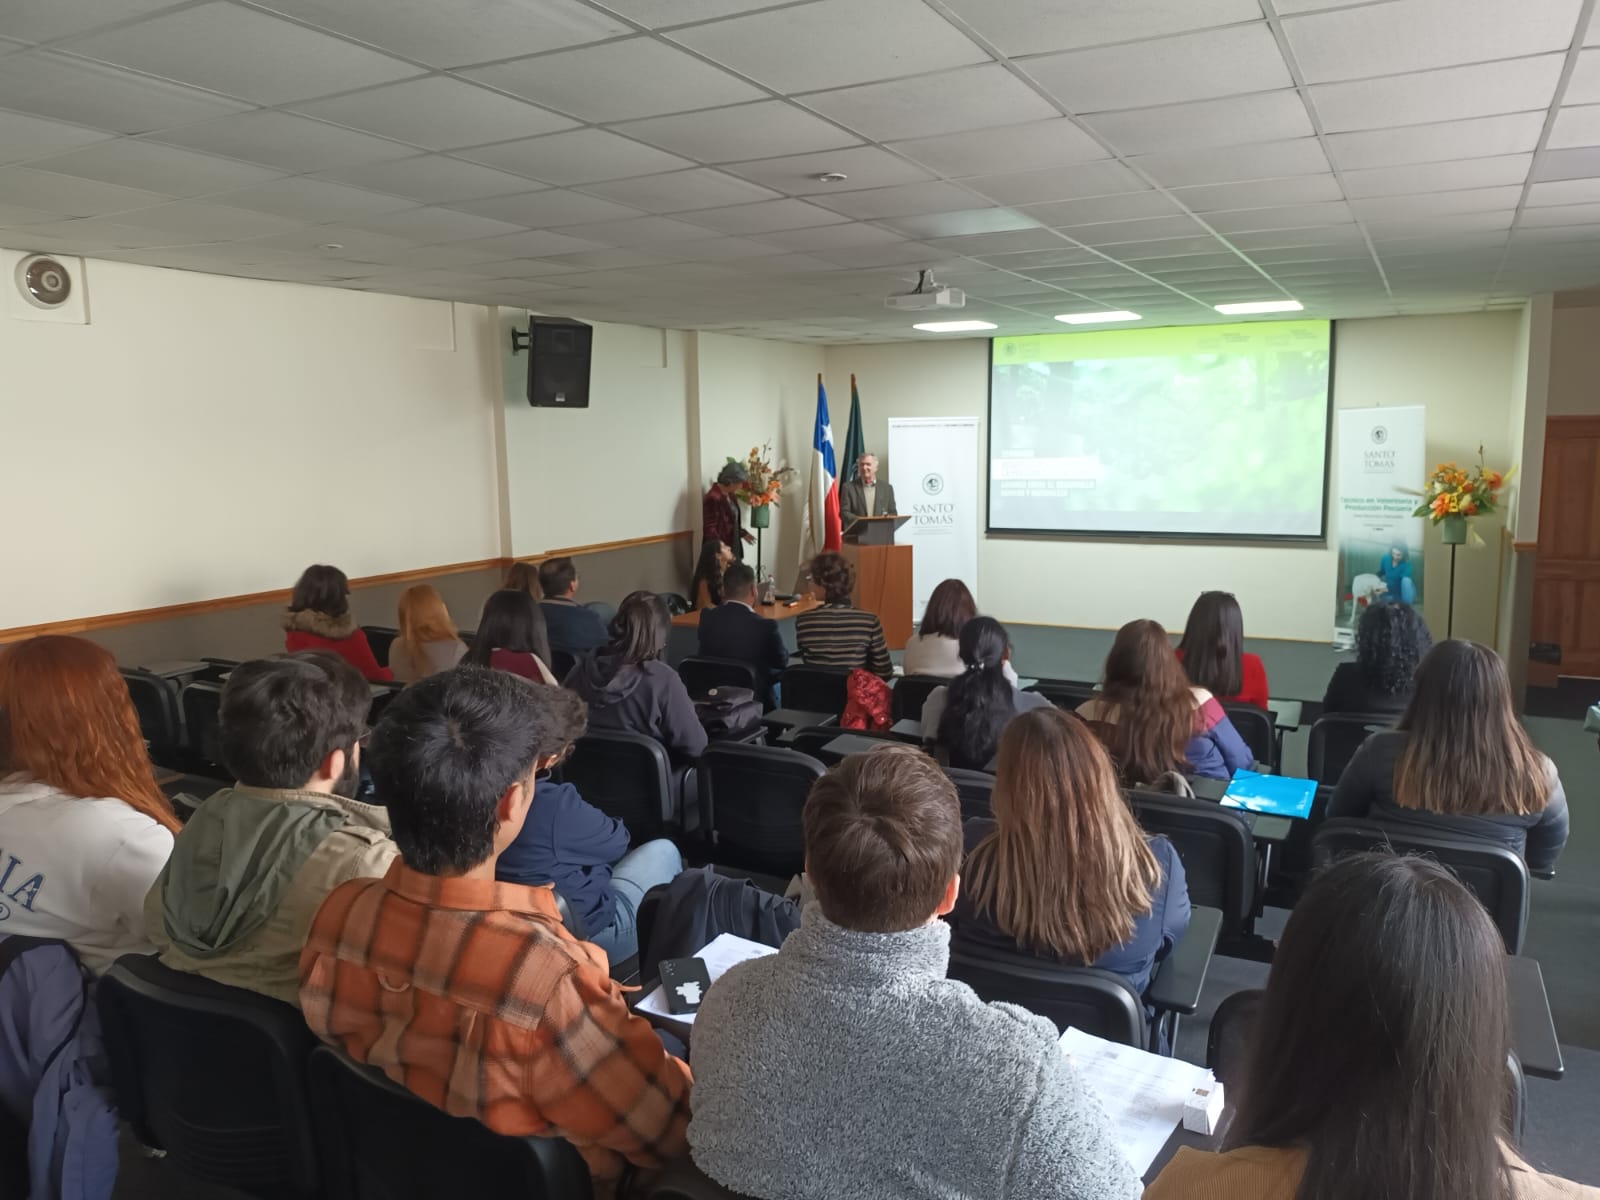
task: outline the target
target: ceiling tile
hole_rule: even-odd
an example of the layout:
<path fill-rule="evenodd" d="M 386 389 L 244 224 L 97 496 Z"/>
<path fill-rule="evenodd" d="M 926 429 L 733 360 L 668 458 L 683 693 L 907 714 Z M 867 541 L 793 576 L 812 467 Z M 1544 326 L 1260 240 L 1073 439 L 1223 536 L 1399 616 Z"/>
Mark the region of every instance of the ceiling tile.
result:
<path fill-rule="evenodd" d="M 104 254 L 110 250 L 168 246 L 186 240 L 169 232 L 130 226 L 113 219 L 83 219 L 33 225 L 28 228 L 28 246 L 31 251 L 54 250 L 82 254 Z"/>
<path fill-rule="evenodd" d="M 848 218 L 802 200 L 787 198 L 759 203 L 681 213 L 677 219 L 701 225 L 725 234 L 742 235 L 813 227 L 844 222 Z"/>
<path fill-rule="evenodd" d="M 127 139 L 118 139 L 33 164 L 40 169 L 181 197 L 197 196 L 257 184 L 274 178 L 278 172 L 257 166 L 153 143 Z"/>
<path fill-rule="evenodd" d="M 43 51 L 9 56 L 0 75 L 0 106 L 126 134 L 138 134 L 246 110 L 244 104 L 173 83 L 139 76 L 116 68 Z"/>
<path fill-rule="evenodd" d="M 600 244 L 564 233 L 538 230 L 504 235 L 462 243 L 474 249 L 500 252 L 510 258 L 523 257 L 536 257 L 605 249 Z"/>
<path fill-rule="evenodd" d="M 918 166 L 875 146 L 862 146 L 813 154 L 725 164 L 723 170 L 790 195 L 824 194 L 927 180 L 933 176 Z M 845 182 L 823 182 L 818 175 L 840 171 L 848 176 Z"/>
<path fill-rule="evenodd" d="M 812 3 L 778 9 L 687 28 L 674 34 L 673 39 L 777 91 L 790 94 L 845 86 L 990 61 L 989 55 L 920 0 L 818 0 Z"/>
<path fill-rule="evenodd" d="M 526 179 L 441 155 L 425 155 L 414 158 L 325 171 L 321 177 L 362 187 L 410 197 L 426 204 L 447 204 L 451 202 L 526 191 L 528 183 Z"/>
<path fill-rule="evenodd" d="M 1515 208 L 1521 198 L 1521 185 L 1513 186 L 1470 188 L 1416 195 L 1388 195 L 1351 200 L 1351 207 L 1362 221 L 1379 221 L 1396 218 L 1423 217 L 1432 214 L 1444 214 L 1498 211 Z"/>
<path fill-rule="evenodd" d="M 21 167 L 0 168 L 0 203 L 36 208 L 61 217 L 89 217 L 123 212 L 166 202 L 171 196 Z"/>
<path fill-rule="evenodd" d="M 413 200 L 362 190 L 307 177 L 292 177 L 279 179 L 212 197 L 218 203 L 311 222 L 351 221 L 412 207 Z"/>
<path fill-rule="evenodd" d="M 415 148 L 287 113 L 259 110 L 152 135 L 150 140 L 303 173 L 335 167 L 413 157 Z"/>
<path fill-rule="evenodd" d="M 603 249 L 579 252 L 554 256 L 550 261 L 573 270 L 580 268 L 598 270 L 619 269 L 662 264 L 670 260 L 660 255 L 629 248 L 613 247 Z"/>
<path fill-rule="evenodd" d="M 762 156 L 795 155 L 858 144 L 859 139 L 818 117 L 781 100 L 767 100 L 751 104 L 630 122 L 617 126 L 618 131 L 668 151 L 705 162 L 730 162 Z"/>
<path fill-rule="evenodd" d="M 1152 189 L 1130 194 L 1068 200 L 1030 206 L 1024 211 L 1040 223 L 1053 228 L 1059 228 L 1110 221 L 1173 215 L 1179 215 L 1177 204 L 1164 193 Z"/>
<path fill-rule="evenodd" d="M 581 184 L 674 170 L 694 165 L 688 160 L 600 129 L 581 129 L 466 151 L 464 156 L 478 162 L 504 168 L 544 182 L 559 185 Z"/>
<path fill-rule="evenodd" d="M 197 201 L 180 201 L 174 203 L 124 213 L 118 216 L 119 221 L 135 228 L 154 230 L 172 235 L 175 241 L 184 243 L 251 238 L 276 234 L 296 227 L 299 222 L 271 215 Z"/>
<path fill-rule="evenodd" d="M 588 121 L 605 122 L 736 104 L 763 98 L 762 90 L 659 40 L 640 37 L 473 69 L 465 74 L 484 83 Z"/>
<path fill-rule="evenodd" d="M 653 213 L 669 213 L 774 199 L 779 196 L 776 192 L 720 171 L 700 168 L 689 170 L 586 185 L 589 192 Z"/>
<path fill-rule="evenodd" d="M 1533 0 L 1517 5 L 1513 17 L 1502 0 L 1409 0 L 1405 3 L 1372 5 L 1285 19 L 1282 26 L 1305 80 L 1312 83 L 1390 75 L 1565 50 L 1571 42 L 1582 0 Z"/>
<path fill-rule="evenodd" d="M 1315 133 L 1298 93 L 1291 89 L 1178 105 L 1099 114 L 1085 119 L 1085 124 L 1127 156 L 1308 137 Z"/>
<path fill-rule="evenodd" d="M 1366 254 L 1362 230 L 1352 222 L 1348 224 L 1329 225 L 1307 228 L 1297 227 L 1255 230 L 1229 234 L 1228 241 L 1236 248 L 1249 252 L 1260 249 L 1293 248 L 1309 257 L 1319 257 L 1336 251 L 1327 248 L 1347 249 L 1354 254 Z"/>
<path fill-rule="evenodd" d="M 506 222 L 444 208 L 420 207 L 386 215 L 367 218 L 357 222 L 361 227 L 421 244 L 460 241 L 523 231 L 522 227 Z"/>
<path fill-rule="evenodd" d="M 1129 41 L 1150 36 L 1153 31 L 1178 32 L 1259 19 L 1262 12 L 1256 0 L 1117 0 L 1112 4 L 1101 0 L 946 0 L 947 6 L 976 31 L 1010 56 Z"/>
<path fill-rule="evenodd" d="M 954 177 L 1003 173 L 1024 161 L 1037 166 L 1071 164 L 1108 158 L 1108 152 L 1090 135 L 1068 118 L 1059 117 L 1047 120 L 894 143 L 889 148 L 907 156 L 944 175 Z"/>
<path fill-rule="evenodd" d="M 1051 250 L 1078 251 L 1060 235 L 1046 229 L 1037 229 L 966 236 L 931 240 L 932 244 L 952 254 L 975 256 Z"/>
<path fill-rule="evenodd" d="M 814 197 L 814 203 L 857 219 L 866 219 L 936 212 L 952 212 L 980 207 L 980 201 L 969 191 L 950 183 L 940 182 L 927 182 L 880 189 L 861 190 Z"/>
<path fill-rule="evenodd" d="M 1163 186 L 1177 187 L 1250 181 L 1327 173 L 1330 165 L 1319 141 L 1314 136 L 1288 141 L 1269 142 L 1203 150 L 1178 150 L 1134 157 L 1129 163 Z"/>
<path fill-rule="evenodd" d="M 1545 115 L 1541 110 L 1449 122 L 1327 135 L 1326 145 L 1339 166 L 1345 170 L 1404 165 L 1465 158 L 1532 152 L 1541 134 Z"/>
<path fill-rule="evenodd" d="M 606 7 L 647 27 L 658 28 L 730 16 L 777 6 L 791 0 L 606 0 Z"/>
<path fill-rule="evenodd" d="M 1600 104 L 1563 107 L 1557 113 L 1548 143 L 1549 147 L 1559 149 L 1600 145 Z"/>
<path fill-rule="evenodd" d="M 1580 51 L 1564 96 L 1564 102 L 1568 104 L 1600 103 L 1600 48 Z"/>
<path fill-rule="evenodd" d="M 981 177 L 961 181 L 968 187 L 1002 204 L 1020 205 L 1115 194 L 1143 190 L 1147 185 L 1122 163 L 1108 160 L 1078 165 Z"/>
<path fill-rule="evenodd" d="M 1519 224 L 1524 227 L 1549 227 L 1575 225 L 1600 224 L 1600 202 L 1583 204 L 1563 205 L 1524 209 L 1519 218 Z"/>
<path fill-rule="evenodd" d="M 901 235 L 874 225 L 859 223 L 846 224 L 762 234 L 756 237 L 758 241 L 796 251 L 836 250 L 854 247 L 901 242 L 905 240 Z"/>
<path fill-rule="evenodd" d="M 1530 207 L 1600 202 L 1600 178 L 1576 178 L 1557 182 L 1534 183 L 1528 189 L 1526 204 Z"/>
<path fill-rule="evenodd" d="M 61 154 L 104 141 L 112 135 L 80 127 L 0 110 L 0 164 L 15 163 Z"/>
<path fill-rule="evenodd" d="M 86 32 L 98 27 L 147 15 L 172 6 L 176 0 L 7 0 L 0 8 L 0 34 L 26 42 L 44 42 Z"/>
<path fill-rule="evenodd" d="M 897 231 L 916 238 L 938 238 L 1037 228 L 1045 223 L 1032 214 L 1006 208 L 992 207 L 961 211 L 932 213 L 901 217 L 885 222 Z"/>
<path fill-rule="evenodd" d="M 420 245 L 413 248 L 393 251 L 384 255 L 385 263 L 394 266 L 424 268 L 445 268 L 471 271 L 476 274 L 486 276 L 492 268 L 496 277 L 504 277 L 499 268 L 506 262 L 503 255 L 497 252 L 464 248 L 458 241 L 445 244 Z"/>
<path fill-rule="evenodd" d="M 569 226 L 564 229 L 565 234 L 600 245 L 623 246 L 637 246 L 696 239 L 716 236 L 714 232 L 703 227 L 656 216 L 649 216 L 622 220 Z"/>
<path fill-rule="evenodd" d="M 1073 112 L 1083 113 L 1176 103 L 1292 87 L 1294 82 L 1265 21 L 1245 25 L 1023 60 L 1019 65 Z"/>
<path fill-rule="evenodd" d="M 748 239 L 732 237 L 714 237 L 709 239 L 689 240 L 671 243 L 670 247 L 656 248 L 670 254 L 673 259 L 688 261 L 707 261 L 736 260 L 772 256 L 782 252 L 779 248 Z"/>
<path fill-rule="evenodd" d="M 918 138 L 1045 119 L 1060 115 L 1055 108 L 999 64 L 988 64 L 905 80 L 876 83 L 806 96 L 805 104 L 876 141 Z"/>
<path fill-rule="evenodd" d="M 330 260 L 352 260 L 368 262 L 384 259 L 385 255 L 411 249 L 412 243 L 399 238 L 340 224 L 326 224 L 299 229 L 254 240 L 249 244 L 255 247 L 317 256 Z M 323 246 L 338 246 L 329 251 Z"/>
<path fill-rule="evenodd" d="M 1073 227 L 1067 231 L 1067 236 L 1080 243 L 1097 247 L 1186 236 L 1197 237 L 1207 236 L 1206 231 L 1187 215 L 1157 217 L 1107 222 Z"/>
<path fill-rule="evenodd" d="M 922 243 L 906 242 L 833 251 L 817 251 L 818 256 L 836 262 L 845 267 L 874 267 L 900 265 L 915 265 L 919 268 L 933 264 L 939 257 L 938 253 Z M 982 316 L 981 310 L 970 313 L 974 316 Z"/>
<path fill-rule="evenodd" d="M 41 210 L 6 204 L 0 204 L 0 228 L 11 228 L 47 222 L 53 220 L 53 214 Z"/>
<path fill-rule="evenodd" d="M 1523 184 L 1533 158 L 1530 153 L 1436 163 L 1390 167 L 1345 172 L 1343 178 L 1347 195 L 1354 198 Z"/>
<path fill-rule="evenodd" d="M 513 3 L 484 0 L 261 0 L 266 6 L 400 55 L 438 67 L 452 67 L 573 46 L 627 33 L 629 26 L 575 0 L 517 0 Z"/>
<path fill-rule="evenodd" d="M 1326 84 L 1307 89 L 1326 133 L 1451 121 L 1547 108 L 1551 102 L 1565 57 L 1555 54 L 1345 83 Z"/>
<path fill-rule="evenodd" d="M 1350 210 L 1344 201 L 1234 211 L 1208 214 L 1206 218 L 1208 224 L 1224 235 L 1238 232 L 1337 225 L 1354 220 Z"/>
<path fill-rule="evenodd" d="M 1584 179 L 1600 176 L 1600 147 L 1548 150 L 1539 157 L 1529 178 L 1536 182 Z"/>
<path fill-rule="evenodd" d="M 1206 213 L 1341 200 L 1344 194 L 1338 181 L 1332 174 L 1322 174 L 1175 189 L 1174 196 L 1193 212 Z"/>
<path fill-rule="evenodd" d="M 394 80 L 420 73 L 410 64 L 270 16 L 224 3 L 209 3 L 128 26 L 69 40 L 62 47 L 72 53 L 264 104 L 279 104 Z"/>
<path fill-rule="evenodd" d="M 532 228 L 540 228 L 623 219 L 643 215 L 641 210 L 581 193 L 562 189 L 548 189 L 541 191 L 482 200 L 457 202 L 450 207 L 467 212 Z"/>
<path fill-rule="evenodd" d="M 326 121 L 410 143 L 426 149 L 443 150 L 522 138 L 573 127 L 575 121 L 540 108 L 446 76 L 429 76 L 299 106 L 298 111 Z"/>

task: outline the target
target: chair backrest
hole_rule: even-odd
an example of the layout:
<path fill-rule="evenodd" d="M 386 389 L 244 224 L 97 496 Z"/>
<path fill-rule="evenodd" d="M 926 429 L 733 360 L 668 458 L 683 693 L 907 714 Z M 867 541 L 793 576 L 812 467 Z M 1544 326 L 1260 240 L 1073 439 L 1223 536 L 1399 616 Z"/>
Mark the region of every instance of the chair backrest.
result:
<path fill-rule="evenodd" d="M 1011 1002 L 1053 1021 L 1061 1032 L 1071 1026 L 1107 1040 L 1145 1049 L 1148 1035 L 1141 997 L 1122 975 L 1096 968 L 1063 965 L 1033 956 L 979 945 L 960 936 L 959 931 L 952 939 L 948 976 L 969 985 L 986 1002 Z"/>
<path fill-rule="evenodd" d="M 987 772 L 948 767 L 945 772 L 956 786 L 960 802 L 962 819 L 980 818 L 989 819 L 992 815 L 992 795 L 995 783 L 995 776 Z"/>
<path fill-rule="evenodd" d="M 696 1166 L 687 1155 L 668 1165 L 652 1183 L 644 1194 L 646 1200 L 748 1200 L 742 1194 L 733 1192 L 714 1181 Z"/>
<path fill-rule="evenodd" d="M 939 687 L 947 686 L 951 682 L 948 678 L 926 675 L 909 675 L 898 678 L 893 689 L 893 713 L 895 720 L 920 720 L 925 703 L 929 695 Z"/>
<path fill-rule="evenodd" d="M 588 1200 L 592 1193 L 589 1172 L 577 1149 L 561 1138 L 504 1136 L 473 1118 L 452 1116 L 398 1085 L 376 1069 L 358 1064 L 329 1046 L 319 1046 L 310 1056 L 311 1101 L 326 1180 L 327 1200 L 429 1200 L 445 1196 L 515 1198 L 522 1200 Z"/>
<path fill-rule="evenodd" d="M 1224 933 L 1241 934 L 1253 915 L 1256 891 L 1256 855 L 1250 829 L 1242 816 L 1213 802 L 1187 797 L 1135 789 L 1128 794 L 1134 814 L 1146 833 L 1167 835 L 1184 865 L 1191 903 L 1222 910 Z"/>
<path fill-rule="evenodd" d="M 783 742 L 784 746 L 812 757 L 825 764 L 838 761 L 838 757 L 824 750 L 826 746 L 844 733 L 862 731 L 849 731 L 838 725 L 797 727 L 786 732 Z"/>
<path fill-rule="evenodd" d="M 189 1175 L 264 1198 L 319 1197 L 319 1175 L 307 1095 L 306 1062 L 315 1041 L 299 1011 L 278 1001 L 165 967 L 153 956 L 126 955 L 109 968 L 98 984 L 97 1000 L 113 1090 L 119 1112 L 146 1144 L 166 1151 L 171 1162 Z"/>
<path fill-rule="evenodd" d="M 398 628 L 372 625 L 364 625 L 360 627 L 367 639 L 369 645 L 378 664 L 385 667 L 389 666 L 390 650 L 393 642 L 399 635 Z"/>
<path fill-rule="evenodd" d="M 1253 705 L 1230 702 L 1222 705 L 1230 721 L 1258 762 L 1277 767 L 1276 736 L 1273 717 L 1269 712 Z"/>
<path fill-rule="evenodd" d="M 179 690 L 176 684 L 141 668 L 122 668 L 121 673 L 127 685 L 139 722 L 142 736 L 149 746 L 152 761 L 169 765 L 182 752 L 183 738 L 179 701 Z"/>
<path fill-rule="evenodd" d="M 703 828 L 710 831 L 712 862 L 786 877 L 803 871 L 805 849 L 800 815 L 813 784 L 827 770 L 819 760 L 794 749 L 736 743 L 712 743 L 701 760 L 698 775 Z"/>
<path fill-rule="evenodd" d="M 610 730 L 594 730 L 579 739 L 571 756 L 561 766 L 561 779 L 575 786 L 585 801 L 627 825 L 635 845 L 660 835 L 669 828 L 673 811 L 672 766 L 663 744 L 646 735 Z"/>
<path fill-rule="evenodd" d="M 552 648 L 550 667 L 552 673 L 559 682 L 565 681 L 577 664 L 577 657 L 570 651 Z"/>
<path fill-rule="evenodd" d="M 1026 690 L 1043 695 L 1057 707 L 1072 711 L 1096 694 L 1096 684 L 1092 681 L 1057 679 L 1039 679 Z"/>
<path fill-rule="evenodd" d="M 850 668 L 794 664 L 785 669 L 782 680 L 782 703 L 785 708 L 834 714 L 842 713 L 848 700 L 847 685 Z"/>
<path fill-rule="evenodd" d="M 697 699 L 704 699 L 712 689 L 725 686 L 750 688 L 761 699 L 756 670 L 752 664 L 740 660 L 705 656 L 690 656 L 679 662 L 678 672 L 690 696 Z"/>
<path fill-rule="evenodd" d="M 375 726 L 381 718 L 385 709 L 401 694 L 405 685 L 398 682 L 382 682 L 370 684 L 371 696 L 367 718 L 368 728 Z"/>
<path fill-rule="evenodd" d="M 202 766 L 222 771 L 222 777 L 227 778 L 226 768 L 222 761 L 220 726 L 220 703 L 222 684 L 214 682 L 196 681 L 184 685 L 180 693 L 180 701 L 190 753 Z"/>
<path fill-rule="evenodd" d="M 1426 855 L 1452 871 L 1481 901 L 1503 936 L 1508 954 L 1519 954 L 1525 937 L 1529 906 L 1529 876 L 1524 860 L 1506 847 L 1485 841 L 1423 833 L 1380 820 L 1341 818 L 1325 821 L 1312 840 L 1313 866 L 1321 867 L 1344 855 L 1367 851 L 1391 849 L 1396 853 Z"/>
<path fill-rule="evenodd" d="M 1319 718 L 1310 729 L 1307 755 L 1308 775 L 1318 783 L 1330 786 L 1335 785 L 1361 745 L 1374 731 L 1392 726 L 1395 720 L 1393 716 L 1369 714 L 1334 714 Z"/>

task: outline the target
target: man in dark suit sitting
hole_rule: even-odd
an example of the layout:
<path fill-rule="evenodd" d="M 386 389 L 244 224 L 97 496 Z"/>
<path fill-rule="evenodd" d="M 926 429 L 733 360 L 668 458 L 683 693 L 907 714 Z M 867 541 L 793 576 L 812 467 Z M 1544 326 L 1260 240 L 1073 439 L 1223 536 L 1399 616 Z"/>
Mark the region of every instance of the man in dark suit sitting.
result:
<path fill-rule="evenodd" d="M 788 662 L 788 653 L 777 622 L 754 611 L 756 589 L 755 574 L 751 566 L 736 561 L 726 568 L 723 578 L 724 603 L 701 613 L 699 625 L 699 655 L 730 659 L 748 663 L 755 669 L 758 697 L 770 696 L 776 705 L 777 681 Z"/>
<path fill-rule="evenodd" d="M 840 496 L 842 527 L 847 530 L 857 518 L 899 515 L 892 485 L 877 479 L 877 457 L 869 453 L 862 455 L 858 461 L 859 481 L 846 482 L 841 485 Z"/>

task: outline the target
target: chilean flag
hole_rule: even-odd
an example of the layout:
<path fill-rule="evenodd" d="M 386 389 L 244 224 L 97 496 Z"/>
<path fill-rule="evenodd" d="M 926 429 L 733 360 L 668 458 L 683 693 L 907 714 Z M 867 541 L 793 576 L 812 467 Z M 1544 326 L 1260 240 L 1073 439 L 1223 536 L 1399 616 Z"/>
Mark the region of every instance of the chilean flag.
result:
<path fill-rule="evenodd" d="M 838 551 L 842 544 L 840 505 L 834 443 L 825 389 L 820 373 L 818 379 L 818 394 L 808 495 L 807 543 L 808 555 L 824 550 Z"/>

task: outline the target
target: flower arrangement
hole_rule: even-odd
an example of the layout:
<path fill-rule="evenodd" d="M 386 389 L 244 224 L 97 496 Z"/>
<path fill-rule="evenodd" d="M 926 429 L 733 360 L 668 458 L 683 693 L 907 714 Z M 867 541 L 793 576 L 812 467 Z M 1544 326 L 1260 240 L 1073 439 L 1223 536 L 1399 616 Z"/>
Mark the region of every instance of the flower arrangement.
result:
<path fill-rule="evenodd" d="M 770 442 L 758 447 L 752 447 L 744 465 L 748 478 L 731 489 L 736 498 L 754 511 L 770 505 L 777 506 L 782 488 L 796 477 L 797 473 L 793 467 L 774 467 L 770 461 L 771 447 Z M 730 456 L 727 461 L 731 464 L 738 461 Z"/>
<path fill-rule="evenodd" d="M 1428 517 L 1432 523 L 1442 526 L 1445 544 L 1460 544 L 1468 540 L 1468 519 L 1497 512 L 1501 490 L 1515 471 L 1503 472 L 1486 469 L 1483 460 L 1483 451 L 1480 445 L 1478 464 L 1469 471 L 1452 462 L 1440 463 L 1429 477 L 1419 505 L 1412 515 L 1416 517 Z M 1474 545 L 1482 541 L 1474 537 Z"/>

